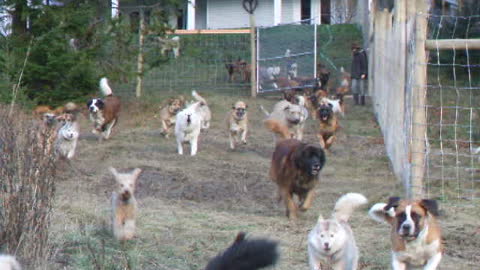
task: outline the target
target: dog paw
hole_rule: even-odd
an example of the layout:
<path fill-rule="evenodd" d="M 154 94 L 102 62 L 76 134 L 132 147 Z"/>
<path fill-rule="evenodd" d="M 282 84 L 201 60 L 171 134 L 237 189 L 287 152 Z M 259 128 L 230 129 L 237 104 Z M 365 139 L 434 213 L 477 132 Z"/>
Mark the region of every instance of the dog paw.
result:
<path fill-rule="evenodd" d="M 247 143 L 246 139 L 245 141 L 242 141 L 242 142 L 245 146 Z"/>

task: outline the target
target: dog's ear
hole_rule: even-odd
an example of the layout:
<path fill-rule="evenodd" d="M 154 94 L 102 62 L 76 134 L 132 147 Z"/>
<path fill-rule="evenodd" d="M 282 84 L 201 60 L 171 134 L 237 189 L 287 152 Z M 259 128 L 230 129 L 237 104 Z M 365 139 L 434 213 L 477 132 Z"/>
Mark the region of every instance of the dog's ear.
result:
<path fill-rule="evenodd" d="M 134 178 L 137 179 L 141 173 L 142 171 L 143 170 L 139 168 L 135 168 L 132 172 L 133 173 L 131 173 Z"/>
<path fill-rule="evenodd" d="M 401 199 L 399 198 L 401 197 L 390 197 L 388 202 L 386 206 L 384 207 L 384 211 L 389 212 L 390 212 L 393 207 L 393 210 L 395 210 L 399 205 Z"/>
<path fill-rule="evenodd" d="M 109 167 L 109 171 L 116 177 L 118 176 L 118 174 L 117 170 L 113 167 Z"/>
<path fill-rule="evenodd" d="M 420 206 L 423 207 L 426 211 L 430 213 L 434 216 L 439 216 L 439 212 L 438 205 L 436 200 L 426 199 L 424 199 L 420 201 Z"/>
<path fill-rule="evenodd" d="M 236 237 L 234 241 L 234 244 L 240 243 L 240 242 L 244 241 L 246 237 L 246 233 L 244 232 L 239 232 Z"/>
<path fill-rule="evenodd" d="M 91 100 L 87 102 L 87 107 L 88 109 L 91 105 L 93 101 L 94 100 Z"/>

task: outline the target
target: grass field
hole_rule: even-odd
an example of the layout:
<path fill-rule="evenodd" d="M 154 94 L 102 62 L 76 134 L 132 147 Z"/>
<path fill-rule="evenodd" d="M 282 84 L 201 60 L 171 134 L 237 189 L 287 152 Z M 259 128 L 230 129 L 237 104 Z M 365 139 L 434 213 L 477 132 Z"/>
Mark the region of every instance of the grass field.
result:
<path fill-rule="evenodd" d="M 361 192 L 369 199 L 369 206 L 393 195 L 403 195 L 403 190 L 390 170 L 381 135 L 377 127 L 370 107 L 353 107 L 348 98 L 346 118 L 341 120 L 339 138 L 328 155 L 326 165 L 321 173 L 321 182 L 312 208 L 300 216 L 298 222 L 290 222 L 284 215 L 284 206 L 276 202 L 276 187 L 267 177 L 273 145 L 272 136 L 262 125 L 263 114 L 257 109 L 261 103 L 269 109 L 277 99 L 272 98 L 244 99 L 249 104 L 250 129 L 248 144 L 235 151 L 229 151 L 224 119 L 231 104 L 239 98 L 226 95 L 215 95 L 205 94 L 213 113 L 213 121 L 209 130 L 200 135 L 199 151 L 196 157 L 176 155 L 175 138 L 167 139 L 160 136 L 160 123 L 154 116 L 158 109 L 158 101 L 152 100 L 125 103 L 120 122 L 111 140 L 99 143 L 90 131 L 92 126 L 85 117 L 81 119 L 82 132 L 74 165 L 90 175 L 75 174 L 68 166 L 61 166 L 60 178 L 57 183 L 57 194 L 52 225 L 53 257 L 46 269 L 192 269 L 202 269 L 210 259 L 230 244 L 239 231 L 248 232 L 251 237 L 266 237 L 280 242 L 281 258 L 275 269 L 308 269 L 306 246 L 307 234 L 314 225 L 319 214 L 329 216 L 336 198 L 347 192 Z M 444 231 L 446 249 L 440 270 L 478 269 L 480 234 L 478 202 L 452 201 L 440 201 L 441 213 L 440 221 Z M 114 241 L 109 227 L 110 213 L 110 198 L 114 181 L 108 170 L 109 165 L 122 171 L 139 167 L 144 169 L 137 186 L 136 194 L 140 209 L 137 222 L 137 238 L 124 244 Z M 390 260 L 389 227 L 376 223 L 367 217 L 367 207 L 357 210 L 350 221 L 357 239 L 361 254 L 361 269 L 388 269 Z M 315 142 L 316 123 L 310 119 L 306 125 L 305 142 Z"/>

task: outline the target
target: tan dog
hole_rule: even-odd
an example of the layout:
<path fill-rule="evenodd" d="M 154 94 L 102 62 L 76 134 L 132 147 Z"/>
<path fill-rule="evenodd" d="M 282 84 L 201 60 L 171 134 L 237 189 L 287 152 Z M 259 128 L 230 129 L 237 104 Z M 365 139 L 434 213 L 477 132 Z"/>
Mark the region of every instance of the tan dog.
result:
<path fill-rule="evenodd" d="M 336 92 L 337 95 L 341 95 L 343 96 L 350 92 L 351 82 L 351 77 L 350 73 L 346 72 L 343 67 L 341 67 L 340 72 L 341 72 L 340 81 L 340 85 L 341 86 L 337 87 Z"/>
<path fill-rule="evenodd" d="M 231 111 L 228 116 L 227 121 L 227 126 L 229 133 L 230 148 L 233 150 L 239 138 L 243 144 L 247 144 L 246 136 L 248 131 L 248 120 L 247 109 L 248 107 L 245 102 L 241 101 L 237 101 L 233 106 Z"/>
<path fill-rule="evenodd" d="M 442 257 L 443 248 L 440 227 L 436 219 L 438 215 L 438 207 L 436 201 L 427 199 L 411 201 L 412 200 L 402 200 L 398 197 L 391 197 L 387 203 L 378 203 L 371 207 L 369 214 L 374 220 L 390 224 L 392 228 L 391 234 L 392 248 L 392 266 L 393 270 L 399 270 L 410 269 L 414 267 L 421 267 L 425 270 L 433 270 L 437 269 Z"/>
<path fill-rule="evenodd" d="M 118 240 L 131 240 L 135 235 L 135 218 L 137 210 L 137 203 L 134 194 L 136 182 L 142 170 L 138 168 L 129 173 L 118 173 L 116 169 L 110 166 L 109 170 L 113 175 L 118 186 L 117 191 L 112 193 L 112 227 L 114 236 Z"/>
<path fill-rule="evenodd" d="M 322 102 L 317 112 L 317 116 L 319 120 L 319 131 L 317 135 L 320 144 L 322 148 L 328 150 L 336 139 L 336 132 L 339 128 L 337 118 L 335 114 L 332 109 L 333 106 L 331 104 Z"/>
<path fill-rule="evenodd" d="M 291 219 L 297 219 L 297 210 L 305 211 L 310 208 L 313 201 L 315 187 L 319 181 L 319 174 L 325 163 L 325 156 L 324 152 L 318 145 L 312 144 L 307 144 L 295 139 L 287 139 L 279 142 L 276 146 L 272 157 L 269 175 L 271 180 L 278 185 L 279 199 L 284 201 L 286 208 L 286 215 Z M 294 201 L 293 195 L 298 195 L 298 206 Z"/>
<path fill-rule="evenodd" d="M 167 104 L 166 104 L 160 108 L 159 116 L 160 118 L 162 128 L 161 132 L 167 139 L 169 136 L 172 132 L 175 124 L 175 119 L 176 115 L 184 106 L 185 102 L 185 98 L 181 95 L 179 97 L 173 98 L 168 99 Z"/>
<path fill-rule="evenodd" d="M 297 104 L 293 104 L 285 100 L 283 100 L 277 103 L 276 103 L 271 113 L 268 113 L 262 106 L 260 107 L 267 117 L 264 121 L 264 124 L 266 128 L 282 138 L 283 139 L 295 138 L 301 140 L 302 140 L 303 136 L 303 130 L 305 122 L 308 116 L 308 113 L 305 107 Z M 289 130 L 292 128 L 293 132 Z"/>

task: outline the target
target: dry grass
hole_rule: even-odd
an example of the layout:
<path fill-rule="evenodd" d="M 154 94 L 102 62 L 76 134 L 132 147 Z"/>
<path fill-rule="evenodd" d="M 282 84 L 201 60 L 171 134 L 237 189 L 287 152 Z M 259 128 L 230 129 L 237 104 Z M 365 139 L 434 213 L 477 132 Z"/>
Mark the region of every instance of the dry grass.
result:
<path fill-rule="evenodd" d="M 235 151 L 229 150 L 224 119 L 231 105 L 238 98 L 209 95 L 208 99 L 213 113 L 212 127 L 200 136 L 199 151 L 196 157 L 177 155 L 174 137 L 168 140 L 160 136 L 160 123 L 154 117 L 156 105 L 146 102 L 128 104 L 122 114 L 119 124 L 110 141 L 99 143 L 90 132 L 91 124 L 85 119 L 81 120 L 82 133 L 74 165 L 93 176 L 78 175 L 68 167 L 61 168 L 53 219 L 54 253 L 49 269 L 202 269 L 210 258 L 229 245 L 238 231 L 245 231 L 256 237 L 263 236 L 280 241 L 281 257 L 276 269 L 307 269 L 306 236 L 320 214 L 329 215 L 337 198 L 347 192 L 361 192 L 369 198 L 370 205 L 393 195 L 402 195 L 403 191 L 390 170 L 379 130 L 375 126 L 370 109 L 350 106 L 345 119 L 341 120 L 342 129 L 327 161 L 312 209 L 301 215 L 296 223 L 289 222 L 284 215 L 284 206 L 275 202 L 276 186 L 266 178 L 273 148 L 272 137 L 262 126 L 263 115 L 257 108 L 261 104 L 270 109 L 275 100 L 262 98 L 256 99 L 243 98 L 249 104 L 250 129 L 248 144 Z M 474 269 L 479 258 L 478 209 L 472 202 L 441 202 L 443 215 L 440 219 L 445 232 L 446 252 L 441 269 Z M 109 227 L 110 207 L 109 199 L 114 182 L 107 169 L 110 165 L 123 170 L 139 167 L 144 171 L 139 179 L 136 195 L 140 212 L 137 225 L 138 238 L 122 245 L 114 241 Z M 366 208 L 357 211 L 350 220 L 360 248 L 362 269 L 388 269 L 390 259 L 389 228 L 369 219 Z M 310 119 L 306 128 L 305 141 L 315 142 L 316 123 Z"/>
<path fill-rule="evenodd" d="M 55 192 L 55 182 L 56 166 L 49 130 L 42 130 L 27 117 L 17 110 L 9 117 L 7 108 L 0 107 L 0 203 L 0 247 L 7 253 L 17 255 L 25 265 L 42 265 L 49 255 L 50 248 L 49 233 L 51 213 Z M 41 131 L 43 136 L 38 136 Z"/>

